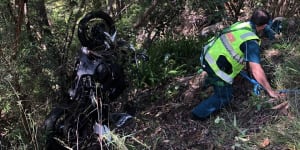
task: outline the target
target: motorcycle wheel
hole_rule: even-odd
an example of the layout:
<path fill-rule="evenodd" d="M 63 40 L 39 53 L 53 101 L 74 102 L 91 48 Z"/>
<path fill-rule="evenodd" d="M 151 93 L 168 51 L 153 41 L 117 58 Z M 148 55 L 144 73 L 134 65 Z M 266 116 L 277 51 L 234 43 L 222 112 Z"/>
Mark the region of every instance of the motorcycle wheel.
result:
<path fill-rule="evenodd" d="M 57 139 L 56 138 L 56 137 L 58 134 L 55 128 L 56 128 L 56 124 L 59 118 L 63 115 L 65 109 L 57 107 L 52 110 L 47 117 L 44 124 L 45 125 L 46 137 L 46 150 L 50 150 L 54 149 L 59 150 L 67 150 L 68 148 L 64 146 L 64 144 Z"/>
<path fill-rule="evenodd" d="M 106 150 L 110 148 L 106 145 L 102 144 L 102 147 L 97 138 L 98 137 L 93 131 L 93 124 L 94 122 L 79 113 L 75 113 L 76 107 L 69 106 L 71 107 L 58 107 L 53 109 L 49 114 L 45 122 L 45 129 L 47 134 L 46 141 L 46 150 L 59 150 L 78 149 L 76 148 L 87 150 Z M 79 125 L 81 129 L 76 129 Z M 75 134 L 78 133 L 78 135 Z"/>
<path fill-rule="evenodd" d="M 106 25 L 109 29 L 108 33 L 111 35 L 115 33 L 116 31 L 116 30 L 113 19 L 106 13 L 102 11 L 94 11 L 85 15 L 80 21 L 78 25 L 78 35 L 79 41 L 80 41 L 82 46 L 87 47 L 89 47 L 91 51 L 92 49 L 92 48 L 96 47 L 99 42 L 94 39 L 91 37 L 90 32 L 90 28 L 88 25 L 88 23 L 92 21 L 92 20 L 99 19 L 104 21 Z"/>

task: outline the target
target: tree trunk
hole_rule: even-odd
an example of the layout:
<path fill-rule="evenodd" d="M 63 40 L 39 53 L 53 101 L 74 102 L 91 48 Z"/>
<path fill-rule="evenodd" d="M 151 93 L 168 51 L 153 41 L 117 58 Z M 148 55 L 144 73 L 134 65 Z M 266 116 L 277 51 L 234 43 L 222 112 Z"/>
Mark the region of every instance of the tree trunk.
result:
<path fill-rule="evenodd" d="M 156 7 L 158 3 L 158 0 L 153 0 L 150 7 L 142 14 L 143 15 L 139 17 L 138 21 L 134 24 L 134 28 L 137 29 L 143 25 L 148 21 L 148 17 L 149 17 Z"/>
<path fill-rule="evenodd" d="M 13 57 L 11 58 L 15 59 L 16 59 L 16 58 L 18 54 L 20 43 L 21 30 L 24 20 L 24 13 L 26 9 L 26 6 L 25 8 L 27 1 L 28 0 L 16 0 L 15 5 L 16 3 L 17 11 L 16 22 L 15 37 L 15 41 L 13 51 Z"/>

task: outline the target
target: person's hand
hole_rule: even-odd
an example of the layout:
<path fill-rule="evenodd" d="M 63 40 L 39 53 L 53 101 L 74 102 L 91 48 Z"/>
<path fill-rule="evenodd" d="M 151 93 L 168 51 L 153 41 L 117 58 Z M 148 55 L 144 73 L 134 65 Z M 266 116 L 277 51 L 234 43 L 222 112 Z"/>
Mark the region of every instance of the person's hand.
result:
<path fill-rule="evenodd" d="M 283 93 L 278 92 L 273 90 L 269 90 L 271 91 L 268 91 L 269 96 L 273 98 L 278 99 L 286 97 L 287 96 Z"/>

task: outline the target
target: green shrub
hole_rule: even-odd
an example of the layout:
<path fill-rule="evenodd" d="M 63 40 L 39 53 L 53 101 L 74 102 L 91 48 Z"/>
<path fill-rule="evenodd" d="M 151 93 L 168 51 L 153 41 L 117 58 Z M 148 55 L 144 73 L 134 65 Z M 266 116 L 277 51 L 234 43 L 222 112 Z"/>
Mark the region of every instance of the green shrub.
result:
<path fill-rule="evenodd" d="M 157 84 L 162 83 L 173 77 L 183 76 L 195 72 L 199 69 L 200 65 L 199 58 L 203 44 L 203 41 L 198 40 L 194 39 L 182 39 L 178 40 L 170 39 L 161 40 L 156 42 L 150 47 L 148 51 L 149 61 L 142 63 L 138 69 L 141 76 L 139 81 L 143 84 L 152 86 Z"/>

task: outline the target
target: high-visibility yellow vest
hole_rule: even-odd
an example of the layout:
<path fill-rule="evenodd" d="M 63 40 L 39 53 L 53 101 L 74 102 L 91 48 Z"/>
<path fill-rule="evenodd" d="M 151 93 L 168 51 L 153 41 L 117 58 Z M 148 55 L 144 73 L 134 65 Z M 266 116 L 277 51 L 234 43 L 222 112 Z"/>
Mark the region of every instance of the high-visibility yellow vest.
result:
<path fill-rule="evenodd" d="M 258 40 L 260 45 L 260 40 L 258 36 L 252 30 L 250 22 L 246 22 L 242 23 L 239 22 L 234 24 L 227 29 L 224 30 L 223 34 L 222 34 L 214 40 L 210 42 L 208 47 L 204 52 L 204 58 L 215 73 L 216 75 L 226 82 L 230 84 L 232 84 L 234 77 L 241 71 L 244 66 L 243 64 L 244 58 L 244 54 L 240 49 L 241 44 L 249 40 Z M 217 64 L 217 60 L 221 57 L 219 56 L 224 56 L 231 65 L 232 67 L 232 72 L 229 74 L 221 70 Z"/>

